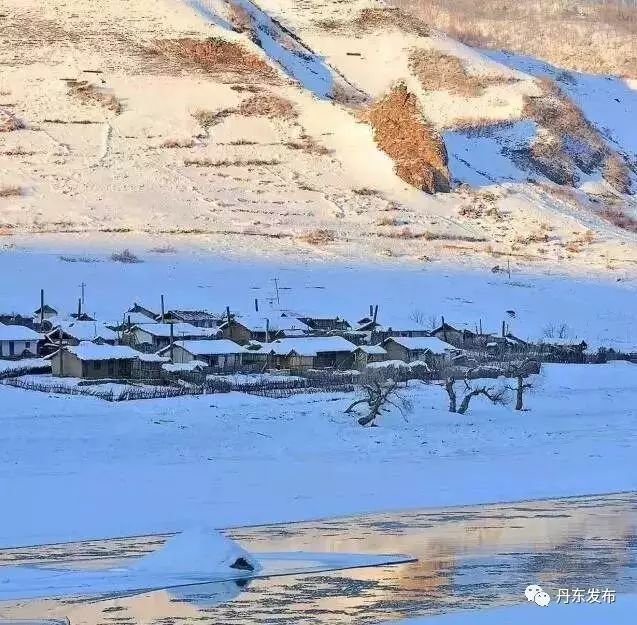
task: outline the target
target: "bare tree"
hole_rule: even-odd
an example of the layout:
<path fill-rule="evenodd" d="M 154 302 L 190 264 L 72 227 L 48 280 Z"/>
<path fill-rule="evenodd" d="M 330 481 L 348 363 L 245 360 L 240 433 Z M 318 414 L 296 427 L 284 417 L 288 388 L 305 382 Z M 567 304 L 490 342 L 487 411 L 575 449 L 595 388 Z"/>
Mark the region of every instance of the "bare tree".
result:
<path fill-rule="evenodd" d="M 524 410 L 523 400 L 525 391 L 533 387 L 533 383 L 525 381 L 531 373 L 538 373 L 540 365 L 538 361 L 532 358 L 528 358 L 518 365 L 510 365 L 510 368 L 516 380 L 516 387 L 506 387 L 510 390 L 516 392 L 516 399 L 515 410 Z"/>
<path fill-rule="evenodd" d="M 412 409 L 410 402 L 399 394 L 400 387 L 398 382 L 388 378 L 385 382 L 374 381 L 363 386 L 364 397 L 352 403 L 344 412 L 351 413 L 356 406 L 365 405 L 367 414 L 358 418 L 358 423 L 362 426 L 370 425 L 375 426 L 374 420 L 384 413 L 389 412 L 392 407 L 398 409 L 403 416 Z"/>
<path fill-rule="evenodd" d="M 469 408 L 470 403 L 473 398 L 480 395 L 487 397 L 492 403 L 502 405 L 506 404 L 507 398 L 507 386 L 499 388 L 493 386 L 479 385 L 475 382 L 470 382 L 471 369 L 465 375 L 463 380 L 464 386 L 463 397 L 458 407 L 458 396 L 455 388 L 458 378 L 453 375 L 448 375 L 445 379 L 445 389 L 449 397 L 449 411 L 454 413 L 465 414 Z"/>

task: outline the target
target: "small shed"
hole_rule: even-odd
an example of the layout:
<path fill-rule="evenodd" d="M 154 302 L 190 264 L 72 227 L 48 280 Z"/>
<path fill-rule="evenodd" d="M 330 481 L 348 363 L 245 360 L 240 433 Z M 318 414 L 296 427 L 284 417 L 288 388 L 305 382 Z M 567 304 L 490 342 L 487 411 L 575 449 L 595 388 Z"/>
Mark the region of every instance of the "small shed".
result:
<path fill-rule="evenodd" d="M 355 365 L 357 369 L 361 370 L 365 368 L 368 364 L 373 363 L 381 362 L 385 360 L 387 356 L 387 351 L 380 345 L 360 345 L 355 349 L 354 354 Z"/>
<path fill-rule="evenodd" d="M 17 325 L 7 325 L 0 323 L 0 358 L 5 359 L 18 359 L 24 357 L 29 357 L 37 355 L 39 350 L 38 343 L 42 336 L 28 327 Z"/>

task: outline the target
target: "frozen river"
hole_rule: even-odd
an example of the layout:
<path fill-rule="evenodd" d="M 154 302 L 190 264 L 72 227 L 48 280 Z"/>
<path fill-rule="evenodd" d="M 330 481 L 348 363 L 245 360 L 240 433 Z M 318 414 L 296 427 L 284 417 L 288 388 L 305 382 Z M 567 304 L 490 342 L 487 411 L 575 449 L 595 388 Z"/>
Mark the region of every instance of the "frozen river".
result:
<path fill-rule="evenodd" d="M 554 598 L 559 588 L 608 588 L 614 590 L 619 603 L 623 595 L 637 593 L 637 493 L 618 494 L 504 504 L 380 513 L 310 522 L 231 529 L 225 532 L 251 551 L 330 551 L 408 554 L 418 559 L 414 563 L 260 579 L 245 583 L 231 582 L 157 591 L 131 597 L 9 602 L 0 603 L 0 619 L 67 619 L 73 624 L 249 624 L 296 623 L 325 625 L 374 623 L 464 610 L 521 604 L 526 585 L 537 582 Z M 4 550 L 0 550 L 0 565 L 21 563 L 95 567 L 109 566 L 160 547 L 166 536 L 151 536 Z"/>

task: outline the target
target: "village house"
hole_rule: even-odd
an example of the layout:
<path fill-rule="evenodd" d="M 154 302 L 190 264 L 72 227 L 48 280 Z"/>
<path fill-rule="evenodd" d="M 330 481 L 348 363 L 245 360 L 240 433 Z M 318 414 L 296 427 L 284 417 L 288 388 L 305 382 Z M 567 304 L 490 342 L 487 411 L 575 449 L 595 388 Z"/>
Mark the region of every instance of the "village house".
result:
<path fill-rule="evenodd" d="M 204 363 L 209 367 L 218 372 L 229 372 L 238 370 L 242 364 L 242 357 L 246 349 L 232 341 L 225 339 L 215 340 L 185 340 L 175 341 L 172 346 L 168 346 L 158 352 L 162 356 L 171 358 L 173 364 L 191 363 L 195 361 Z"/>
<path fill-rule="evenodd" d="M 446 323 L 443 318 L 442 324 L 430 332 L 429 335 L 435 337 L 460 349 L 484 349 L 488 343 L 492 341 L 494 334 L 483 332 L 479 330 L 474 331 L 465 326 L 459 328 Z"/>
<path fill-rule="evenodd" d="M 497 357 L 507 356 L 517 354 L 522 354 L 531 352 L 533 346 L 529 343 L 511 333 L 507 333 L 503 336 L 492 336 L 486 346 L 487 350 L 492 356 Z"/>
<path fill-rule="evenodd" d="M 199 328 L 217 328 L 224 319 L 222 315 L 202 310 L 178 310 L 172 309 L 164 314 L 164 322 L 175 323 L 187 323 Z"/>
<path fill-rule="evenodd" d="M 354 352 L 356 345 L 339 336 L 321 337 L 285 338 L 262 345 L 262 352 L 268 354 L 269 365 L 273 368 L 279 369 L 300 370 L 325 368 L 338 369 L 351 369 L 354 363 Z"/>
<path fill-rule="evenodd" d="M 119 342 L 118 334 L 102 323 L 94 321 L 64 321 L 57 324 L 55 328 L 46 334 L 47 341 L 54 346 L 65 345 L 77 345 L 81 342 L 89 341 L 114 345 Z"/>
<path fill-rule="evenodd" d="M 348 321 L 338 315 L 330 314 L 318 314 L 298 313 L 288 310 L 281 310 L 280 312 L 282 317 L 290 317 L 295 318 L 303 322 L 312 330 L 326 332 L 340 330 L 350 330 L 351 326 Z"/>
<path fill-rule="evenodd" d="M 36 356 L 39 350 L 38 343 L 42 337 L 38 333 L 31 329 L 23 326 L 15 325 L 7 325 L 0 323 L 0 358 L 5 359 L 16 359 L 26 357 Z"/>
<path fill-rule="evenodd" d="M 461 351 L 456 348 L 452 345 L 441 340 L 435 337 L 390 337 L 383 342 L 383 346 L 387 352 L 387 360 L 399 360 L 407 363 L 418 362 L 423 362 L 433 369 L 439 369 L 450 364 L 455 356 L 459 355 Z"/>
<path fill-rule="evenodd" d="M 539 342 L 536 348 L 539 359 L 545 362 L 582 363 L 585 361 L 585 352 L 589 348 L 585 340 L 574 338 L 543 338 Z"/>
<path fill-rule="evenodd" d="M 227 320 L 220 324 L 219 328 L 222 332 L 223 337 L 234 341 L 240 344 L 246 344 L 251 341 L 268 342 L 280 338 L 302 337 L 310 333 L 311 329 L 307 324 L 293 317 L 277 317 L 271 318 L 255 315 L 231 316 L 229 323 Z"/>
<path fill-rule="evenodd" d="M 384 361 L 387 356 L 387 351 L 380 345 L 359 345 L 354 352 L 354 357 L 355 367 L 360 370 L 364 369 L 368 364 L 380 362 Z"/>
<path fill-rule="evenodd" d="M 126 379 L 149 380 L 161 378 L 162 372 L 161 366 L 168 360 L 154 354 L 142 354 L 128 346 L 99 344 L 86 341 L 75 345 L 63 347 L 48 357 L 51 361 L 53 375 L 60 377 L 71 377 L 85 379 Z"/>
<path fill-rule="evenodd" d="M 199 328 L 190 324 L 184 323 L 154 323 L 134 326 L 124 334 L 128 343 L 141 351 L 148 352 L 155 352 L 169 345 L 172 337 L 173 341 L 182 340 L 197 340 L 212 339 L 216 338 L 219 333 L 218 329 L 210 328 Z"/>

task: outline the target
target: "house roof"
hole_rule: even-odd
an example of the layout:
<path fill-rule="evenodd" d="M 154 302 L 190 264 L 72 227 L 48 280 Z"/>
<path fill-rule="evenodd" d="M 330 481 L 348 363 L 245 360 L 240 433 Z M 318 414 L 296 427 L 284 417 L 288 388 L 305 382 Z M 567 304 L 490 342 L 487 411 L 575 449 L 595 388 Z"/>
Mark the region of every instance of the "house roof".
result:
<path fill-rule="evenodd" d="M 241 354 L 246 352 L 245 348 L 230 340 L 226 339 L 213 339 L 211 340 L 191 340 L 175 341 L 174 345 L 183 349 L 195 356 L 219 355 L 230 354 Z M 164 354 L 169 352 L 170 345 L 157 353 Z"/>
<path fill-rule="evenodd" d="M 80 341 L 91 341 L 97 338 L 101 338 L 105 340 L 115 340 L 118 338 L 117 333 L 110 329 L 101 322 L 89 321 L 62 321 L 57 324 L 53 331 L 60 329 L 66 334 Z"/>
<path fill-rule="evenodd" d="M 44 312 L 46 313 L 50 313 L 57 314 L 58 312 L 56 309 L 51 306 L 47 304 L 44 304 Z M 33 315 L 39 315 L 41 311 L 41 307 L 40 306 L 34 311 Z"/>
<path fill-rule="evenodd" d="M 289 331 L 308 332 L 312 329 L 306 324 L 297 318 L 293 317 L 284 317 L 261 315 L 255 313 L 253 314 L 236 316 L 233 321 L 242 325 L 252 332 L 265 332 L 269 322 L 269 332 Z M 222 328 L 227 326 L 227 320 L 219 326 Z"/>
<path fill-rule="evenodd" d="M 7 325 L 0 323 L 0 341 L 36 341 L 40 339 L 41 335 L 27 327 L 18 325 Z"/>
<path fill-rule="evenodd" d="M 144 311 L 153 316 L 153 317 L 157 317 L 158 313 L 147 307 L 137 302 L 134 302 L 133 306 L 130 307 L 127 312 L 139 312 L 144 315 Z"/>
<path fill-rule="evenodd" d="M 357 351 L 361 351 L 369 355 L 383 355 L 388 353 L 381 345 L 362 345 L 357 347 Z"/>
<path fill-rule="evenodd" d="M 137 359 L 150 362 L 155 361 L 164 362 L 167 360 L 154 354 L 144 354 L 135 350 L 130 347 L 121 345 L 115 346 L 101 344 L 97 344 L 87 341 L 83 341 L 76 346 L 66 347 L 65 350 L 74 355 L 79 359 L 83 361 L 100 360 L 132 360 Z"/>
<path fill-rule="evenodd" d="M 171 325 L 175 339 L 186 336 L 191 337 L 214 338 L 218 333 L 217 329 L 207 328 L 200 328 L 188 323 L 152 323 L 148 324 L 141 324 L 139 327 L 140 330 L 156 337 L 168 338 L 171 334 Z"/>
<path fill-rule="evenodd" d="M 390 337 L 384 341 L 383 345 L 386 345 L 390 341 L 394 342 L 408 350 L 425 350 L 435 354 L 443 354 L 450 350 L 457 350 L 451 345 L 443 341 L 436 337 Z"/>
<path fill-rule="evenodd" d="M 335 352 L 342 352 L 347 353 L 352 352 L 356 349 L 356 345 L 339 336 L 330 336 L 328 337 L 310 337 L 286 338 L 263 344 L 262 351 L 285 356 L 292 352 L 302 356 L 315 356 L 320 353 Z"/>
<path fill-rule="evenodd" d="M 276 312 L 282 316 L 300 319 L 327 320 L 339 320 L 344 321 L 345 319 L 339 314 L 333 312 L 323 313 L 315 311 L 306 311 L 299 312 L 287 309 L 281 309 Z"/>
<path fill-rule="evenodd" d="M 218 321 L 223 318 L 223 315 L 216 313 L 212 313 L 205 310 L 191 310 L 171 309 L 166 314 L 166 316 L 171 315 L 183 319 L 185 322 L 203 320 Z"/>
<path fill-rule="evenodd" d="M 156 323 L 155 320 L 142 313 L 138 312 L 126 312 L 123 318 L 118 321 L 113 323 L 112 325 L 121 326 L 122 323 L 128 323 L 129 317 L 131 325 L 144 325 Z"/>

